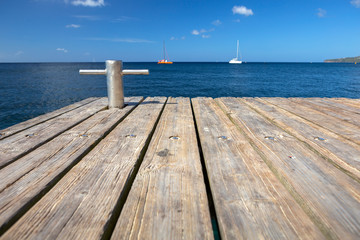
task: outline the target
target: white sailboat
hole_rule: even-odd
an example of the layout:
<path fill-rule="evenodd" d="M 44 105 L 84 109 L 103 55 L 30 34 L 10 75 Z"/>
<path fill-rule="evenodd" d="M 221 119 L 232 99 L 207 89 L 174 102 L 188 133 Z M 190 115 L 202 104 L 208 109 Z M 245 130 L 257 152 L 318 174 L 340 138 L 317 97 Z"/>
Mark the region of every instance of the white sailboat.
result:
<path fill-rule="evenodd" d="M 240 60 L 238 60 L 239 46 L 239 40 L 237 40 L 237 54 L 236 58 L 234 58 L 228 62 L 231 64 L 240 64 L 243 62 Z"/>

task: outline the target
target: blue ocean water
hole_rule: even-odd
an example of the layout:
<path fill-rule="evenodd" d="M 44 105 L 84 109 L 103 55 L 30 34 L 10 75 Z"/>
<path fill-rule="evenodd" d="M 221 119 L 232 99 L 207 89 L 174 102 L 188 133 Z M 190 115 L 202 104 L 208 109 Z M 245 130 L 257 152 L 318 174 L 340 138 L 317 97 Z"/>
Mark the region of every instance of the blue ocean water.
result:
<path fill-rule="evenodd" d="M 124 76 L 124 88 L 125 96 L 178 96 L 195 97 L 199 96 L 220 97 L 224 96 L 241 97 L 337 97 L 360 98 L 360 64 L 333 63 L 329 64 L 321 63 L 246 63 L 239 65 L 234 65 L 226 63 L 175 63 L 171 65 L 159 65 L 155 63 L 124 63 L 124 69 L 149 69 L 151 75 L 145 76 Z M 79 69 L 105 69 L 105 63 L 0 63 L 0 130 L 4 128 L 37 116 L 57 109 L 89 97 L 99 97 L 107 95 L 106 82 L 106 76 L 94 76 L 79 75 Z"/>

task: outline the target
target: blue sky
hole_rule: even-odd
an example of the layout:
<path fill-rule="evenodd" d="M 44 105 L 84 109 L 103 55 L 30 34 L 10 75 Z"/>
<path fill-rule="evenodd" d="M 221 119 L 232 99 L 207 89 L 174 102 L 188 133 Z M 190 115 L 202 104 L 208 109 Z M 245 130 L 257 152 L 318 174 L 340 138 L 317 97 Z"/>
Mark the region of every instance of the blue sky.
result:
<path fill-rule="evenodd" d="M 169 59 L 173 61 L 227 61 L 236 56 L 236 40 L 239 40 L 243 61 L 260 61 L 311 62 L 322 61 L 327 58 L 335 58 L 360 55 L 360 0 L 233 0 L 180 0 L 49 0 L 0 0 L 0 62 L 39 62 L 104 61 L 108 59 L 121 59 L 125 61 L 156 61 L 162 58 L 162 46 L 165 39 Z"/>

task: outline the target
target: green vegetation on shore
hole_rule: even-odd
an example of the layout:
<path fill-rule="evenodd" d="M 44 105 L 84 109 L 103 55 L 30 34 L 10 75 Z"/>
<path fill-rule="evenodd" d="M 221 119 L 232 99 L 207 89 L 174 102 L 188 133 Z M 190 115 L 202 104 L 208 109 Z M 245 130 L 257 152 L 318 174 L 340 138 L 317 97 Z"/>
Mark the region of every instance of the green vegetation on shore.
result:
<path fill-rule="evenodd" d="M 356 57 L 348 57 L 344 58 L 332 59 L 327 59 L 323 61 L 325 62 L 329 62 L 344 63 L 356 63 L 360 62 L 360 56 Z"/>

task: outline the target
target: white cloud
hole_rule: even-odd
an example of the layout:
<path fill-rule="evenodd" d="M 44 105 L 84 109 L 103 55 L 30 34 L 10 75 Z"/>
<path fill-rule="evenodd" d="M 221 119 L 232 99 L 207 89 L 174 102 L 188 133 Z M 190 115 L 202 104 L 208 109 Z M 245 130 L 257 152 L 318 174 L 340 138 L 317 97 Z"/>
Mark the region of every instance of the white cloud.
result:
<path fill-rule="evenodd" d="M 325 16 L 327 12 L 327 11 L 321 8 L 318 8 L 317 11 L 317 16 L 320 18 L 326 17 Z"/>
<path fill-rule="evenodd" d="M 61 52 L 67 53 L 69 51 L 64 48 L 58 48 L 55 50 L 59 51 L 63 51 Z"/>
<path fill-rule="evenodd" d="M 237 19 L 233 21 L 239 23 L 240 21 L 240 19 Z"/>
<path fill-rule="evenodd" d="M 15 56 L 18 56 L 24 54 L 24 52 L 22 51 L 17 51 L 15 54 Z"/>
<path fill-rule="evenodd" d="M 211 32 L 215 30 L 216 29 L 212 28 L 208 30 L 204 29 L 198 30 L 194 29 L 191 33 L 194 35 L 199 35 L 204 33 Z"/>
<path fill-rule="evenodd" d="M 74 0 L 70 3 L 73 5 L 78 6 L 95 7 L 105 6 L 103 5 L 105 5 L 104 0 Z"/>
<path fill-rule="evenodd" d="M 122 16 L 120 17 L 115 19 L 112 21 L 118 22 L 122 22 L 134 20 L 139 20 L 136 18 L 124 16 Z"/>
<path fill-rule="evenodd" d="M 212 24 L 216 26 L 218 26 L 222 24 L 222 22 L 218 19 L 212 22 Z"/>
<path fill-rule="evenodd" d="M 183 36 L 180 38 L 178 38 L 173 36 L 169 39 L 172 40 L 185 40 L 185 36 Z"/>
<path fill-rule="evenodd" d="M 93 21 L 100 20 L 102 19 L 98 16 L 84 15 L 75 15 L 77 16 L 73 16 L 79 19 L 89 20 Z"/>
<path fill-rule="evenodd" d="M 249 9 L 244 6 L 234 6 L 232 9 L 233 14 L 237 14 L 242 15 L 249 16 L 254 14 L 252 10 L 253 9 Z"/>
<path fill-rule="evenodd" d="M 351 3 L 353 5 L 358 8 L 360 8 L 360 0 L 352 0 Z"/>
<path fill-rule="evenodd" d="M 203 33 L 202 38 L 210 38 L 210 35 L 206 35 L 204 34 Z"/>
<path fill-rule="evenodd" d="M 87 38 L 87 40 L 99 41 L 103 41 L 118 42 L 135 43 L 153 43 L 153 41 L 143 39 L 127 38 Z"/>
<path fill-rule="evenodd" d="M 65 28 L 80 28 L 80 25 L 74 24 L 70 24 L 65 26 L 67 27 Z"/>
<path fill-rule="evenodd" d="M 193 30 L 191 33 L 194 35 L 199 35 L 201 33 L 197 30 Z"/>

